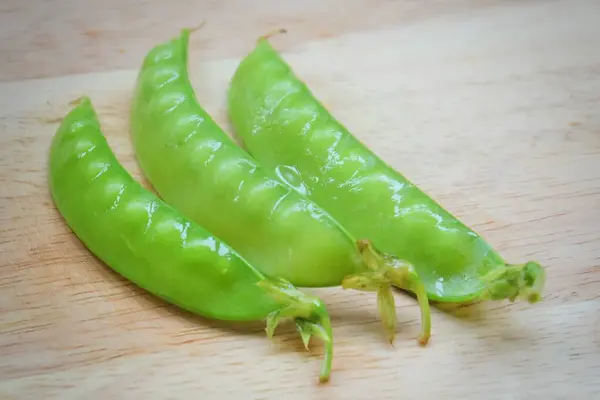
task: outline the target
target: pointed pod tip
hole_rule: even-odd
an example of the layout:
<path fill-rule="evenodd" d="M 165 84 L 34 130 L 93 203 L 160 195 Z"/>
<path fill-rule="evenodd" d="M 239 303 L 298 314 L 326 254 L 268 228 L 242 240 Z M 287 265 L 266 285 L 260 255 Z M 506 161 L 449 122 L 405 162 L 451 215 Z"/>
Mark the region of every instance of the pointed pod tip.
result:
<path fill-rule="evenodd" d="M 283 34 L 287 34 L 288 32 L 286 28 L 277 28 L 259 37 L 259 42 L 262 41 L 267 41 L 274 36 Z"/>

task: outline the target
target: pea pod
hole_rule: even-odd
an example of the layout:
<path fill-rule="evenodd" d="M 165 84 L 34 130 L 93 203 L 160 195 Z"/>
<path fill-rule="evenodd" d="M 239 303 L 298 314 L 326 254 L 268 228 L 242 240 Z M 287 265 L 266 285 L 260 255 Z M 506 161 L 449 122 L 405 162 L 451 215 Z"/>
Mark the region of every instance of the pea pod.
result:
<path fill-rule="evenodd" d="M 183 30 L 180 36 L 154 47 L 147 55 L 140 70 L 131 107 L 130 125 L 136 156 L 145 175 L 162 198 L 190 218 L 225 240 L 243 256 L 269 277 L 279 276 L 298 286 L 321 287 L 341 285 L 346 288 L 377 292 L 382 319 L 390 340 L 394 338 L 396 319 L 392 284 L 415 291 L 420 303 L 422 318 L 420 343 L 425 344 L 431 335 L 429 304 L 422 285 L 412 266 L 404 261 L 378 252 L 368 241 L 355 239 L 326 212 L 314 203 L 269 175 L 253 158 L 239 147 L 210 117 L 197 101 L 187 73 L 188 30 Z"/>
<path fill-rule="evenodd" d="M 50 154 L 49 182 L 52 198 L 69 227 L 91 251 L 114 270 L 140 287 L 186 310 L 214 319 L 243 321 L 267 319 L 267 334 L 271 337 L 281 318 L 293 318 L 306 345 L 312 333 L 326 342 L 325 358 L 320 375 L 322 382 L 329 379 L 333 356 L 331 324 L 326 308 L 320 299 L 303 293 L 284 280 L 267 278 L 226 243 L 184 216 L 134 180 L 118 162 L 101 132 L 99 122 L 89 99 L 85 97 L 64 118 L 52 142 Z"/>
<path fill-rule="evenodd" d="M 413 264 L 424 283 L 430 299 L 443 302 L 469 302 L 481 299 L 508 299 L 512 301 L 519 297 L 533 303 L 540 299 L 545 277 L 544 270 L 538 263 L 508 264 L 481 236 L 465 225 L 397 171 L 393 169 L 352 135 L 347 129 L 328 112 L 265 38 L 260 38 L 254 50 L 241 61 L 231 81 L 228 96 L 229 116 L 236 132 L 252 155 L 265 167 L 275 173 L 284 171 L 287 175 L 283 181 L 294 187 L 302 186 L 307 195 L 334 217 L 353 235 L 371 239 L 378 249 L 401 258 Z"/>

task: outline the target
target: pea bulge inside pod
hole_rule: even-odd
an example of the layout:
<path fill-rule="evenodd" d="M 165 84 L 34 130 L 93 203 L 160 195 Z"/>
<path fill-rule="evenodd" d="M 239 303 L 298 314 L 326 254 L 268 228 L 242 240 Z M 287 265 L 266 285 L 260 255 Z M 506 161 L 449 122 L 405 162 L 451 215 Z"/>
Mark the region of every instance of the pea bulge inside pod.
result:
<path fill-rule="evenodd" d="M 101 132 L 100 124 L 90 100 L 85 96 L 65 117 L 53 138 L 49 156 L 49 186 L 53 201 L 68 226 L 93 254 L 122 276 L 152 294 L 193 313 L 220 320 L 248 321 L 266 319 L 270 336 L 281 319 L 294 318 L 304 339 L 316 334 L 325 341 L 325 357 L 320 376 L 321 381 L 329 379 L 333 354 L 331 326 L 326 308 L 320 299 L 301 292 L 283 279 L 272 279 L 265 276 L 227 243 L 191 220 L 143 187 L 120 165 Z"/>
<path fill-rule="evenodd" d="M 357 243 L 360 238 L 354 237 L 328 212 L 307 197 L 280 181 L 275 174 L 267 170 L 234 142 L 199 104 L 189 79 L 187 70 L 189 31 L 183 30 L 180 36 L 154 47 L 145 58 L 138 76 L 130 114 L 130 129 L 137 159 L 144 174 L 163 199 L 187 216 L 227 242 L 267 276 L 283 278 L 298 286 L 310 287 L 341 286 L 351 288 L 354 281 L 346 279 L 359 274 L 362 280 L 378 271 L 377 285 L 372 282 L 374 291 L 389 290 L 389 279 L 402 275 L 384 275 L 385 270 L 400 269 L 408 272 L 396 283 L 418 293 L 421 310 L 425 320 L 429 319 L 428 305 L 418 277 L 406 264 L 389 264 L 384 257 L 371 257 L 365 253 L 380 254 L 373 246 L 359 248 Z M 389 300 L 386 307 L 393 307 L 393 301 Z M 428 337 L 429 333 L 420 336 Z"/>
<path fill-rule="evenodd" d="M 259 39 L 254 49 L 242 59 L 231 80 L 227 100 L 229 118 L 237 135 L 255 158 L 276 177 L 278 171 L 287 171 L 281 182 L 302 192 L 328 212 L 355 237 L 370 239 L 379 250 L 407 261 L 412 264 L 423 281 L 430 299 L 449 302 L 468 302 L 481 299 L 523 299 L 532 302 L 540 300 L 545 278 L 544 269 L 538 263 L 508 264 L 484 238 L 464 224 L 400 173 L 396 171 L 362 143 L 328 112 L 265 37 Z"/>

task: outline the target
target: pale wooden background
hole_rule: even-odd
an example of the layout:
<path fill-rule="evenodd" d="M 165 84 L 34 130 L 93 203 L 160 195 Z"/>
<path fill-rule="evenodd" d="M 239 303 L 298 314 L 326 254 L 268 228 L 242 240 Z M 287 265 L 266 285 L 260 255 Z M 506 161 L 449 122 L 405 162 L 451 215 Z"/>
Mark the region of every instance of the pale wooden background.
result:
<path fill-rule="evenodd" d="M 82 398 L 155 399 L 263 398 L 372 399 L 555 399 L 600 397 L 600 1 L 416 1 L 355 0 L 351 1 L 163 1 L 3 0 L 0 11 L 0 399 Z M 190 63 L 193 82 L 204 106 L 229 130 L 223 102 L 227 83 L 240 57 L 250 50 L 257 36 L 283 26 L 290 32 L 272 41 L 338 118 L 384 158 L 487 237 L 511 262 L 536 258 L 548 268 L 546 299 L 538 305 L 494 303 L 433 313 L 433 337 L 427 349 L 417 347 L 418 312 L 414 302 L 398 293 L 398 339 L 394 348 L 386 344 L 372 295 L 333 289 L 315 291 L 328 303 L 334 323 L 336 352 L 332 380 L 326 387 L 315 384 L 323 352 L 319 342 L 307 353 L 289 324 L 281 328 L 271 344 L 263 335 L 263 325 L 230 326 L 187 315 L 135 289 L 92 257 L 67 229 L 49 200 L 46 178 L 47 146 L 69 101 L 86 93 L 92 98 L 111 144 L 126 167 L 139 178 L 127 133 L 127 111 L 135 76 L 143 56 L 153 45 L 205 20 L 206 26 L 192 37 Z"/>

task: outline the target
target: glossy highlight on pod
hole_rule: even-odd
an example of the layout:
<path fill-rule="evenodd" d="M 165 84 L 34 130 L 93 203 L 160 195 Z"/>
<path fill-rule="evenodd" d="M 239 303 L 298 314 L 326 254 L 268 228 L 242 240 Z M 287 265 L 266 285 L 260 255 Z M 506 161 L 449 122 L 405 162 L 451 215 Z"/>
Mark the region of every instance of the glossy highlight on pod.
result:
<path fill-rule="evenodd" d="M 224 240 L 267 276 L 284 278 L 296 286 L 311 287 L 338 286 L 377 293 L 382 320 L 390 341 L 394 339 L 396 324 L 395 302 L 390 286 L 395 285 L 415 292 L 418 297 L 422 318 L 422 327 L 418 342 L 426 345 L 431 333 L 430 310 L 423 286 L 411 265 L 405 261 L 379 252 L 367 239 L 355 238 L 324 209 L 270 175 L 258 162 L 242 149 L 222 130 L 199 104 L 189 79 L 187 69 L 189 30 L 183 30 L 179 36 L 156 46 L 148 52 L 139 73 L 130 113 L 131 134 L 136 156 L 144 174 L 164 200 Z"/>
<path fill-rule="evenodd" d="M 268 37 L 261 37 L 252 51 L 241 61 L 232 78 L 228 92 L 228 113 L 236 134 L 256 160 L 275 175 L 283 169 L 293 177 L 281 181 L 304 194 L 329 213 L 354 236 L 368 239 L 381 251 L 404 260 L 412 265 L 425 286 L 429 299 L 439 302 L 470 302 L 484 299 L 513 301 L 518 298 L 534 303 L 541 299 L 545 278 L 544 268 L 532 261 L 521 264 L 509 264 L 479 235 L 456 218 L 415 185 L 373 153 L 328 112 L 270 43 Z"/>
<path fill-rule="evenodd" d="M 129 114 L 129 126 L 134 152 L 142 171 L 158 195 L 142 187 L 117 160 L 105 138 L 90 98 L 83 96 L 64 118 L 53 138 L 49 155 L 49 187 L 54 204 L 73 233 L 104 263 L 131 282 L 166 301 L 207 318 L 232 321 L 265 320 L 268 338 L 284 318 L 293 320 L 306 348 L 314 335 L 324 341 L 325 354 L 318 380 L 329 381 L 333 363 L 333 331 L 325 302 L 297 287 L 337 287 L 376 293 L 379 311 L 389 342 L 394 340 L 397 322 L 393 286 L 415 294 L 421 315 L 420 345 L 428 344 L 431 334 L 430 301 L 466 303 L 483 300 L 524 300 L 534 304 L 542 299 L 546 271 L 535 261 L 509 265 L 490 244 L 364 145 L 324 108 L 264 36 L 259 38 L 254 49 L 238 64 L 227 92 L 228 115 L 247 152 L 225 133 L 200 105 L 188 76 L 188 50 L 190 29 L 183 29 L 179 35 L 148 50 L 137 77 Z"/>
<path fill-rule="evenodd" d="M 284 318 L 293 318 L 306 346 L 312 334 L 325 341 L 325 358 L 320 375 L 320 381 L 327 381 L 330 376 L 333 356 L 333 340 L 330 320 L 325 306 L 321 300 L 300 291 L 284 279 L 266 277 L 227 243 L 197 224 L 144 188 L 128 174 L 115 157 L 102 133 L 96 113 L 88 97 L 84 97 L 64 118 L 53 139 L 50 152 L 49 185 L 54 203 L 68 225 L 89 250 L 118 273 L 140 287 L 169 302 L 187 310 L 213 319 L 243 321 L 266 319 L 268 337 L 272 336 L 277 325 Z"/>

